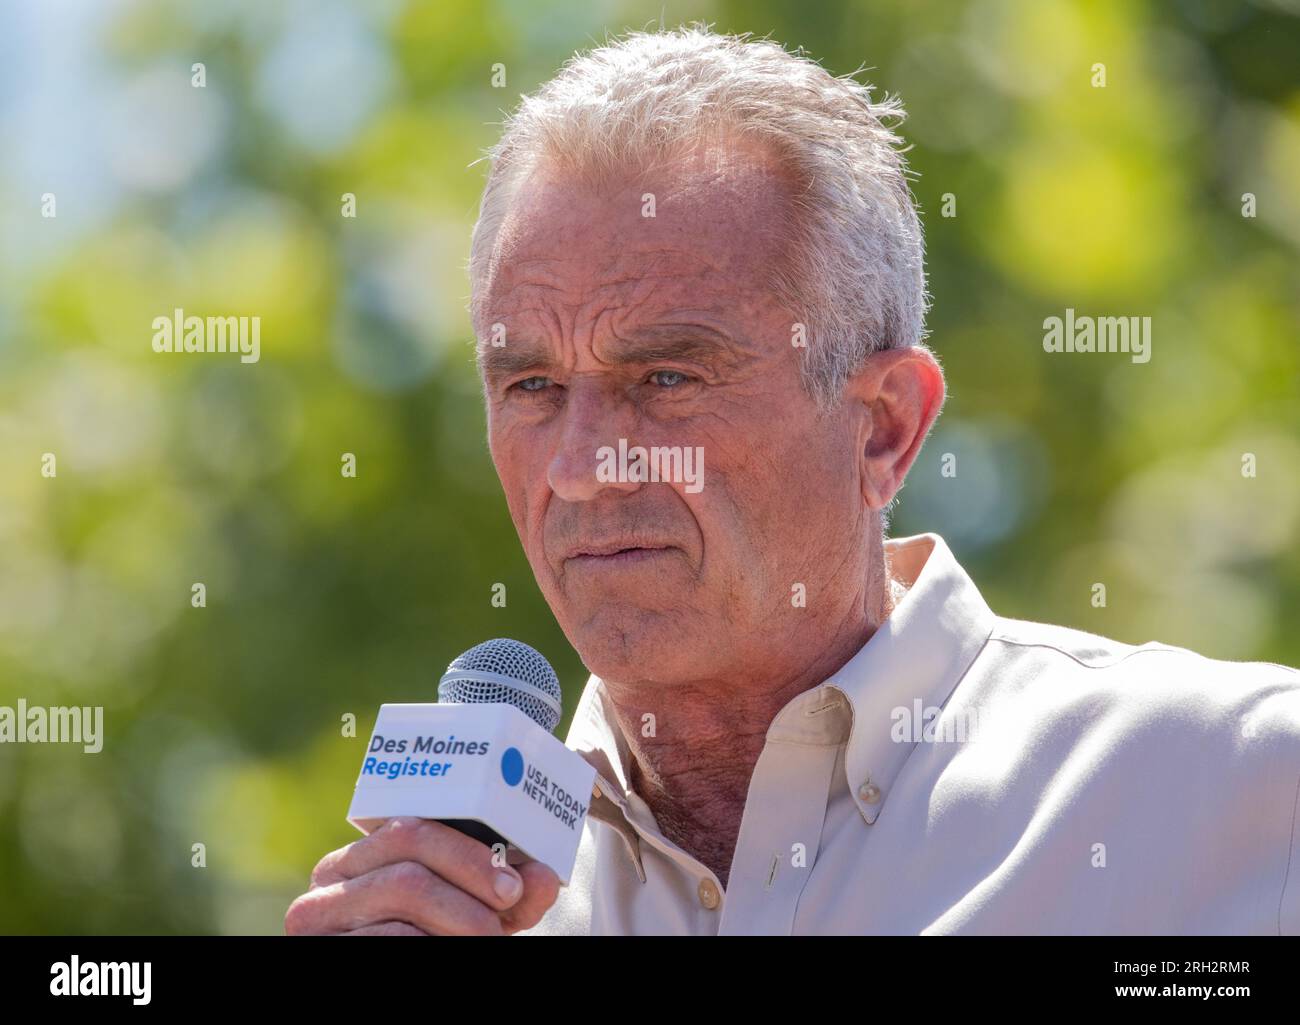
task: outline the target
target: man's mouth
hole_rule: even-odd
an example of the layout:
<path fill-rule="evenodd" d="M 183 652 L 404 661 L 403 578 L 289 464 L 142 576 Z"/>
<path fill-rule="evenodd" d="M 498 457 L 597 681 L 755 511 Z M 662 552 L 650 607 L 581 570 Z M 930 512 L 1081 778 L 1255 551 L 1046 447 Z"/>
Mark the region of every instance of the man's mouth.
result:
<path fill-rule="evenodd" d="M 667 554 L 673 550 L 669 545 L 637 545 L 615 544 L 585 546 L 574 551 L 567 557 L 566 562 L 572 565 L 598 567 L 617 567 L 634 565 L 650 561 Z"/>

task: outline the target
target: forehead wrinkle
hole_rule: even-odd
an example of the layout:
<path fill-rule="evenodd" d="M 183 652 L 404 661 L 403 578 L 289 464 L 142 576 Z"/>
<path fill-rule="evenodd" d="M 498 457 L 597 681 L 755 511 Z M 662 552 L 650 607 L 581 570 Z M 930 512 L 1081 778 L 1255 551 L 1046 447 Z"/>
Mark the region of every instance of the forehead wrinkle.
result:
<path fill-rule="evenodd" d="M 616 318 L 612 319 L 608 335 L 602 333 L 593 344 L 593 352 L 600 361 L 616 365 L 626 365 L 676 359 L 703 365 L 714 362 L 726 367 L 735 368 L 757 356 L 757 351 L 743 341 L 743 333 L 729 329 L 719 320 L 716 326 L 697 319 L 685 311 L 670 311 L 661 315 L 666 319 L 647 320 L 621 329 Z M 716 319 L 706 313 L 707 319 Z"/>
<path fill-rule="evenodd" d="M 498 379 L 527 368 L 545 366 L 566 365 L 572 362 L 574 347 L 560 315 L 551 304 L 539 304 L 516 311 L 509 319 L 514 322 L 536 320 L 536 326 L 532 327 L 517 323 L 506 328 L 506 345 L 501 347 L 492 346 L 484 339 L 480 339 L 476 347 L 476 360 L 481 374 L 488 380 Z M 511 342 L 511 336 L 523 339 Z"/>
<path fill-rule="evenodd" d="M 627 267 L 623 265 L 640 258 L 641 252 L 625 253 L 615 262 L 612 277 L 603 275 L 595 282 L 558 283 L 559 275 L 537 275 L 533 272 L 517 274 L 515 264 L 503 267 L 491 284 L 492 306 L 506 305 L 515 294 L 532 290 L 550 293 L 565 293 L 581 289 L 584 294 L 629 284 L 638 284 L 652 281 L 697 278 L 710 271 L 724 273 L 723 269 L 702 256 L 677 250 L 661 250 L 659 258 L 649 267 Z M 672 268 L 665 266 L 670 256 L 679 258 L 685 256 L 704 267 Z M 527 262 L 563 263 L 568 261 L 559 257 Z M 582 299 L 575 297 L 573 305 L 578 305 Z"/>
<path fill-rule="evenodd" d="M 687 231 L 672 221 L 635 221 L 626 223 L 604 216 L 575 238 L 567 211 L 557 223 L 534 205 L 519 203 L 513 212 L 512 223 L 502 230 L 510 238 L 494 270 L 488 293 L 498 292 L 497 301 L 520 289 L 533 286 L 562 292 L 571 287 L 575 298 L 581 292 L 639 282 L 652 276 L 662 279 L 745 275 L 764 259 L 755 249 L 770 246 L 771 226 L 763 227 L 764 217 L 755 225 L 757 246 L 736 246 L 731 219 L 720 222 L 716 203 L 688 218 Z M 586 272 L 594 248 L 604 251 L 598 284 L 581 279 L 593 276 Z M 760 198 L 747 196 L 741 201 L 741 214 L 747 209 L 756 212 L 765 205 Z M 708 179 L 697 193 L 719 193 L 715 183 Z M 729 208 L 737 198 L 725 193 L 717 198 Z M 566 275 L 581 278 L 569 287 L 563 283 Z"/>
<path fill-rule="evenodd" d="M 531 316 L 550 321 L 558 337 L 563 338 L 569 334 L 561 328 L 562 321 L 569 321 L 575 335 L 581 328 L 597 334 L 604 319 L 626 317 L 650 302 L 658 290 L 681 280 L 699 280 L 703 275 L 687 270 L 637 273 L 584 286 L 575 284 L 573 292 L 562 286 L 524 282 L 514 283 L 497 295 L 488 316 L 489 321 L 521 320 Z M 509 310 L 512 298 L 524 305 Z"/>
<path fill-rule="evenodd" d="M 581 346 L 603 363 L 601 349 L 630 332 L 622 327 L 629 320 L 650 324 L 673 308 L 680 310 L 684 282 L 691 282 L 695 298 L 722 304 L 716 311 L 694 310 L 729 325 L 731 349 L 738 359 L 756 355 L 743 322 L 732 325 L 726 314 L 736 307 L 749 307 L 768 294 L 771 283 L 761 274 L 774 226 L 759 217 L 750 244 L 737 239 L 719 219 L 723 212 L 712 207 L 732 208 L 737 202 L 757 213 L 767 205 L 768 196 L 741 195 L 735 178 L 755 183 L 768 175 L 729 174 L 717 167 L 694 174 L 694 181 L 676 182 L 676 194 L 718 197 L 706 210 L 694 202 L 688 223 L 597 220 L 588 225 L 596 228 L 576 246 L 567 214 L 555 225 L 541 207 L 526 202 L 516 206 L 509 228 L 510 244 L 496 270 L 489 321 L 507 321 L 513 334 L 520 334 L 519 320 L 537 320 L 532 329 L 547 334 L 554 364 L 576 365 Z"/>
<path fill-rule="evenodd" d="M 533 288 L 555 292 L 565 292 L 572 288 L 599 290 L 647 281 L 693 278 L 709 273 L 726 274 L 725 269 L 704 255 L 679 249 L 667 248 L 651 251 L 641 250 L 621 251 L 596 282 L 583 281 L 565 285 L 557 283 L 562 274 L 539 275 L 529 272 L 516 274 L 519 265 L 513 263 L 505 268 L 494 284 L 501 290 L 496 302 L 502 302 L 519 290 Z M 566 258 L 538 258 L 525 263 L 563 264 L 571 261 Z M 691 264 L 684 267 L 670 265 L 684 260 Z M 646 257 L 654 257 L 647 264 Z"/>
<path fill-rule="evenodd" d="M 615 368 L 675 359 L 702 365 L 714 361 L 726 366 L 736 366 L 755 355 L 747 346 L 728 331 L 696 321 L 665 321 L 640 324 L 620 331 L 613 321 L 616 310 L 605 310 L 611 319 L 608 331 L 599 330 L 599 323 L 593 327 L 592 357 L 598 362 Z M 537 338 L 531 338 L 510 348 L 479 346 L 480 366 L 487 377 L 495 379 L 528 369 L 541 368 L 570 363 L 562 354 L 557 361 L 553 344 Z"/>

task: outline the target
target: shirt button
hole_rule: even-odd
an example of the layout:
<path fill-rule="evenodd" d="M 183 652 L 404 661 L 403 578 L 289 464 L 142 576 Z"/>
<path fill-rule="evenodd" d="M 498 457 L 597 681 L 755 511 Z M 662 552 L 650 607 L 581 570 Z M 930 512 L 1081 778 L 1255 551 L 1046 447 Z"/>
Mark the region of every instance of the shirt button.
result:
<path fill-rule="evenodd" d="M 870 782 L 866 782 L 859 788 L 858 795 L 862 801 L 868 804 L 875 804 L 879 802 L 881 798 L 881 791 L 879 787 Z"/>
<path fill-rule="evenodd" d="M 713 910 L 717 908 L 720 902 L 720 895 L 717 887 L 709 878 L 703 878 L 698 885 L 698 896 L 703 907 L 709 910 Z"/>

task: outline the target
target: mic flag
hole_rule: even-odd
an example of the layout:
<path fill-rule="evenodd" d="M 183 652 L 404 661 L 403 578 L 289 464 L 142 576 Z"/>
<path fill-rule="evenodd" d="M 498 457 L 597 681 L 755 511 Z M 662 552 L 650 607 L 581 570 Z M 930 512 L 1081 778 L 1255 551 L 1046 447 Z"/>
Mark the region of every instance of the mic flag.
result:
<path fill-rule="evenodd" d="M 382 704 L 357 781 L 347 820 L 366 834 L 393 816 L 414 816 L 483 827 L 478 839 L 502 839 L 552 868 L 566 886 L 571 875 L 593 791 L 595 768 L 550 733 L 560 718 L 560 688 L 552 668 L 537 651 L 516 641 L 497 639 L 475 647 L 453 662 L 439 687 L 440 704 Z"/>

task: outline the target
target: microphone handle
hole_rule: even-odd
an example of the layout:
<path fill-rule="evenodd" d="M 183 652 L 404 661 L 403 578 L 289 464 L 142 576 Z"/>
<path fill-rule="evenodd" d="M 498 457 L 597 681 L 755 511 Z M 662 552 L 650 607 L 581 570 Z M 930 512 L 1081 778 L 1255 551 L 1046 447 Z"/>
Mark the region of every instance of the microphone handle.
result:
<path fill-rule="evenodd" d="M 493 829 L 481 821 L 470 819 L 441 819 L 442 823 L 490 847 L 498 843 L 508 847 L 508 841 Z"/>

